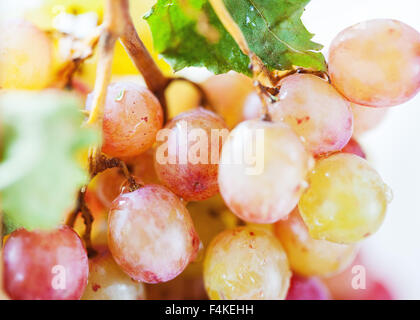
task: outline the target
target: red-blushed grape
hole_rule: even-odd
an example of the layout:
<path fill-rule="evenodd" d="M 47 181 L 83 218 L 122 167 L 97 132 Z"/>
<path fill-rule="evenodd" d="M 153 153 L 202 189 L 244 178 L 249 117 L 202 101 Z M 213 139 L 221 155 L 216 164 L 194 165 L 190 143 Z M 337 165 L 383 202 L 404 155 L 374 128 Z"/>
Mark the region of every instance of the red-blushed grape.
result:
<path fill-rule="evenodd" d="M 329 57 L 329 71 L 332 83 L 345 97 L 354 103 L 376 107 L 387 107 L 400 104 L 412 98 L 420 89 L 420 33 L 409 26 L 399 21 L 388 19 L 378 19 L 359 23 L 346 29 L 339 33 L 330 46 Z"/>
<path fill-rule="evenodd" d="M 350 153 L 358 156 L 362 158 L 366 159 L 366 155 L 359 143 L 353 138 L 347 143 L 347 144 L 341 151 L 341 152 L 346 153 Z"/>
<path fill-rule="evenodd" d="M 17 300 L 67 300 L 80 299 L 87 284 L 89 270 L 87 253 L 78 235 L 70 227 L 64 226 L 52 231 L 28 231 L 24 229 L 19 229 L 13 232 L 5 243 L 3 255 L 4 265 L 4 286 L 6 291 L 11 298 Z"/>
<path fill-rule="evenodd" d="M 45 88 L 49 85 L 53 77 L 53 66 L 52 41 L 47 34 L 28 21 L 20 20 L 8 21 L 0 24 L 0 88 L 7 89 L 26 89 L 37 90 Z"/>
<path fill-rule="evenodd" d="M 81 300 L 144 300 L 146 297 L 144 284 L 131 279 L 128 275 L 123 272 L 115 262 L 108 250 L 100 248 L 98 255 L 89 260 L 89 273 L 88 284 Z"/>
<path fill-rule="evenodd" d="M 245 99 L 254 89 L 251 79 L 241 74 L 232 71 L 228 73 L 212 76 L 204 82 L 202 84 L 204 90 L 211 105 L 215 108 L 216 112 L 222 116 L 229 128 L 232 128 L 242 121 L 242 116 Z"/>
<path fill-rule="evenodd" d="M 166 131 L 162 130 L 162 137 L 158 139 L 156 150 L 155 163 L 156 172 L 160 181 L 176 194 L 187 201 L 194 201 L 203 200 L 215 195 L 218 191 L 217 177 L 218 171 L 219 154 L 222 147 L 223 140 L 223 136 L 227 136 L 228 130 L 222 118 L 210 111 L 200 108 L 179 115 L 169 122 L 165 127 Z"/>
<path fill-rule="evenodd" d="M 294 273 L 291 279 L 290 286 L 286 299 L 287 300 L 330 300 L 330 295 L 327 288 L 323 282 L 319 278 L 313 277 L 308 278 L 299 276 Z"/>
<path fill-rule="evenodd" d="M 390 196 L 390 191 L 376 171 L 371 167 L 367 161 L 355 155 L 347 153 L 340 153 L 318 160 L 314 169 L 309 176 L 309 187 L 299 200 L 299 210 L 311 236 L 316 239 L 321 239 L 341 243 L 351 243 L 359 241 L 376 232 L 384 219 Z"/>
<path fill-rule="evenodd" d="M 318 240 L 311 238 L 297 208 L 288 216 L 287 220 L 280 220 L 274 226 L 275 234 L 282 244 L 287 254 L 291 269 L 296 273 L 303 276 L 324 276 L 339 272 L 348 266 L 353 260 L 357 251 L 356 245 L 339 244 L 323 240 Z"/>
<path fill-rule="evenodd" d="M 272 223 L 287 216 L 296 205 L 306 185 L 305 178 L 313 163 L 313 159 L 305 149 L 301 141 L 288 125 L 280 122 L 270 122 L 258 120 L 249 120 L 241 123 L 232 131 L 223 147 L 222 151 L 218 177 L 220 192 L 229 208 L 240 218 L 248 222 L 263 223 Z"/>
<path fill-rule="evenodd" d="M 144 152 L 154 144 L 157 132 L 162 127 L 163 121 L 163 111 L 158 99 L 154 96 L 152 92 L 145 87 L 131 82 L 116 82 L 108 86 L 107 94 L 104 111 L 103 126 L 103 142 L 102 151 L 110 156 L 124 158 L 138 155 Z M 87 100 L 87 105 L 89 109 L 92 102 L 92 95 Z"/>
<path fill-rule="evenodd" d="M 193 225 L 190 215 L 180 199 L 163 186 L 155 185 L 147 185 L 135 191 L 119 195 L 115 200 L 110 210 L 109 217 L 108 246 L 118 265 L 131 277 L 136 280 L 149 283 L 155 283 L 168 281 L 174 278 L 184 270 L 190 261 L 194 260 L 198 251 L 200 242 Z"/>
<path fill-rule="evenodd" d="M 274 121 L 283 121 L 289 124 L 302 139 L 309 151 L 315 155 L 323 154 L 341 150 L 347 143 L 351 137 L 353 128 L 353 119 L 351 110 L 348 102 L 326 81 L 314 75 L 308 74 L 296 74 L 287 77 L 281 81 L 280 91 L 278 95 L 278 101 L 270 106 L 270 113 Z"/>
<path fill-rule="evenodd" d="M 354 104 L 356 103 L 350 103 L 353 114 L 353 121 L 354 129 L 353 131 L 355 136 L 359 136 L 364 133 L 374 128 L 380 124 L 384 119 L 388 111 L 388 108 L 375 108 Z"/>
<path fill-rule="evenodd" d="M 245 227 L 241 227 L 224 231 L 213 240 L 207 250 L 204 265 L 204 281 L 207 292 L 211 300 L 234 300 L 238 299 L 265 300 L 276 300 L 285 298 L 288 290 L 291 274 L 288 264 L 287 257 L 279 241 L 270 233 L 261 229 Z"/>
<path fill-rule="evenodd" d="M 364 266 L 362 259 L 359 256 L 350 266 L 338 274 L 323 279 L 330 292 L 333 299 L 338 300 L 390 300 L 394 299 L 393 295 L 391 291 L 384 282 L 376 278 L 374 271 Z M 362 276 L 359 272 L 360 268 L 364 268 L 365 271 L 363 280 L 356 278 Z M 359 287 L 362 282 L 364 285 L 364 289 Z M 358 286 L 353 286 L 355 284 Z"/>

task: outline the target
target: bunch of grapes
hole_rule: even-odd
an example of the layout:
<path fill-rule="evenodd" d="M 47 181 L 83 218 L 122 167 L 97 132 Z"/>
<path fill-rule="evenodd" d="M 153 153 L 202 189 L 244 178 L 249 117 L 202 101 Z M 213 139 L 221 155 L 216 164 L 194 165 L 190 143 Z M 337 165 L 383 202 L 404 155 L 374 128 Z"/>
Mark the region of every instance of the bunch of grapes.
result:
<path fill-rule="evenodd" d="M 338 285 L 353 266 L 361 242 L 380 228 L 392 196 L 390 189 L 371 165 L 356 138 L 376 126 L 383 118 L 387 109 L 411 99 L 420 89 L 420 33 L 402 22 L 391 20 L 371 20 L 345 29 L 333 41 L 330 48 L 328 73 L 322 76 L 310 70 L 297 69 L 277 81 L 268 109 L 269 117 L 261 117 L 263 102 L 251 79 L 233 72 L 212 76 L 203 83 L 184 82 L 178 89 L 159 94 L 139 83 L 123 80 L 109 83 L 104 100 L 101 153 L 108 158 L 117 159 L 125 165 L 106 169 L 97 174 L 86 187 L 82 201 L 88 206 L 94 219 L 91 234 L 93 250 L 89 257 L 82 241 L 84 227 L 79 218 L 72 227 L 64 225 L 50 231 L 17 229 L 6 238 L 2 252 L 4 290 L 11 299 L 157 299 L 163 298 L 258 299 L 340 299 L 355 298 L 350 288 L 341 291 Z M 47 33 L 28 21 L 20 21 L 0 27 L 0 90 L 18 89 L 41 90 L 54 87 L 54 45 Z M 87 95 L 85 112 L 92 112 L 93 96 Z"/>

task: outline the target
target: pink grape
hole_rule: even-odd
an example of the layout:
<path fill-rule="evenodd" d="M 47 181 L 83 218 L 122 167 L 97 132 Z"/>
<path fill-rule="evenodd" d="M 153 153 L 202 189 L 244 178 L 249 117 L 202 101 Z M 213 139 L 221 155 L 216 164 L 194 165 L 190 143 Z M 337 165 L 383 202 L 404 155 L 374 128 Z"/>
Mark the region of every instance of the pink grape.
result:
<path fill-rule="evenodd" d="M 332 84 L 349 100 L 358 104 L 376 107 L 387 107 L 400 104 L 412 98 L 420 89 L 420 33 L 411 27 L 399 21 L 388 19 L 377 19 L 359 23 L 344 30 L 336 36 L 331 45 L 329 53 L 329 68 Z"/>
<path fill-rule="evenodd" d="M 133 192 L 120 194 L 115 200 L 110 210 L 109 217 L 109 223 L 108 240 L 109 248 L 116 262 L 129 276 L 138 281 L 149 283 L 155 283 L 168 281 L 174 278 L 184 270 L 190 261 L 194 260 L 198 251 L 200 242 L 188 211 L 178 197 L 163 186 L 155 185 L 147 185 Z"/>
<path fill-rule="evenodd" d="M 299 276 L 294 274 L 291 279 L 289 290 L 287 295 L 286 300 L 329 300 L 329 293 L 327 288 L 323 282 L 319 278 L 313 277 L 308 278 Z"/>
<path fill-rule="evenodd" d="M 80 299 L 87 284 L 89 268 L 87 254 L 81 240 L 73 230 L 65 225 L 53 231 L 28 231 L 24 229 L 19 229 L 13 232 L 7 240 L 4 247 L 4 286 L 6 291 L 11 298 L 17 300 L 69 300 Z"/>
<path fill-rule="evenodd" d="M 222 147 L 223 135 L 227 136 L 228 130 L 222 118 L 214 113 L 201 108 L 180 114 L 168 123 L 165 128 L 168 135 L 166 139 L 158 139 L 158 144 L 156 149 L 155 166 L 157 174 L 162 183 L 169 188 L 173 192 L 187 201 L 195 201 L 207 199 L 214 195 L 218 192 L 217 176 L 218 172 L 219 153 Z M 212 133 L 221 134 L 220 138 Z M 201 136 L 191 136 L 196 133 Z"/>
<path fill-rule="evenodd" d="M 162 127 L 163 121 L 163 113 L 162 108 L 157 98 L 147 88 L 131 82 L 119 82 L 109 85 L 105 105 L 103 123 L 103 142 L 102 151 L 112 157 L 129 157 L 138 155 L 150 148 L 154 144 L 157 132 Z M 87 106 L 90 108 L 92 96 L 87 98 Z"/>
<path fill-rule="evenodd" d="M 280 122 L 270 122 L 258 120 L 249 120 L 241 123 L 232 131 L 222 150 L 218 181 L 221 194 L 229 208 L 240 218 L 248 222 L 261 223 L 272 223 L 286 217 L 296 205 L 306 185 L 305 178 L 313 163 L 312 157 L 308 154 L 299 138 L 288 125 Z M 253 153 L 248 151 L 254 149 Z"/>
<path fill-rule="evenodd" d="M 354 135 L 359 136 L 364 133 L 375 128 L 384 120 L 388 110 L 387 108 L 374 108 L 360 105 L 353 103 L 351 103 L 352 110 L 354 119 L 353 124 L 354 122 Z"/>
<path fill-rule="evenodd" d="M 362 158 L 366 159 L 366 155 L 359 143 L 354 139 L 352 138 L 347 144 L 341 151 L 341 152 L 345 153 L 349 153 L 354 154 Z"/>
<path fill-rule="evenodd" d="M 314 75 L 308 74 L 297 74 L 286 77 L 281 83 L 280 91 L 278 95 L 278 101 L 270 106 L 270 113 L 274 121 L 283 121 L 289 124 L 303 140 L 309 151 L 316 155 L 328 153 L 340 150 L 346 145 L 352 135 L 353 125 L 353 119 L 351 110 L 348 102 L 326 81 Z"/>

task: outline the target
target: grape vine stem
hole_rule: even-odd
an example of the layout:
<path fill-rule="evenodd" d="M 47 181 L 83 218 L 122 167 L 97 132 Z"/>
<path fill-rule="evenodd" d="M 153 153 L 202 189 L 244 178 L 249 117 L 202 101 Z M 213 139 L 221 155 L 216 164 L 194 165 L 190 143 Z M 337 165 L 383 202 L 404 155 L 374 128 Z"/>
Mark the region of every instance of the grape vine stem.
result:
<path fill-rule="evenodd" d="M 233 19 L 222 0 L 209 0 L 216 14 L 226 29 L 236 42 L 243 53 L 249 57 L 250 61 L 250 67 L 253 74 L 254 85 L 262 103 L 261 116 L 264 121 L 271 121 L 271 117 L 269 113 L 267 99 L 267 95 L 260 83 L 260 79 L 273 85 L 277 82 L 258 56 L 250 49 L 246 40 L 242 32 L 239 27 Z"/>

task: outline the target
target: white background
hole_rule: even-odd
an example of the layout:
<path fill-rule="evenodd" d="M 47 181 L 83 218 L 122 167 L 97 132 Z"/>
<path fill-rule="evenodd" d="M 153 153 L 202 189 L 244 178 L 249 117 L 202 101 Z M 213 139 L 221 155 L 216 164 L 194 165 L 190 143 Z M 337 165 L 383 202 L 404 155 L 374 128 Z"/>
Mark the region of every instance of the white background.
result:
<path fill-rule="evenodd" d="M 376 129 L 366 134 L 360 141 L 368 155 L 370 161 L 393 191 L 394 198 L 389 208 L 385 222 L 379 231 L 364 243 L 365 252 L 364 256 L 369 264 L 389 283 L 395 293 L 396 298 L 403 299 L 420 299 L 420 165 L 420 93 L 417 97 L 402 105 L 391 108 L 384 122 Z M 335 35 L 343 29 L 360 21 L 377 18 L 392 18 L 405 22 L 420 31 L 420 0 L 312 0 L 303 16 L 303 20 L 309 31 L 315 34 L 314 40 L 324 45 L 324 52 L 328 53 L 328 47 Z"/>

